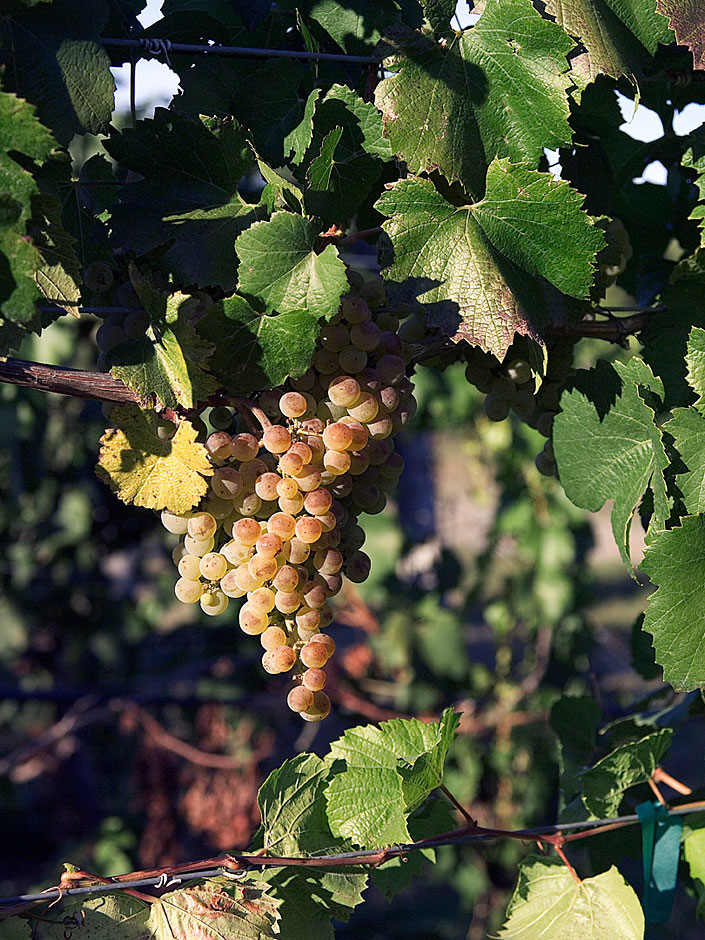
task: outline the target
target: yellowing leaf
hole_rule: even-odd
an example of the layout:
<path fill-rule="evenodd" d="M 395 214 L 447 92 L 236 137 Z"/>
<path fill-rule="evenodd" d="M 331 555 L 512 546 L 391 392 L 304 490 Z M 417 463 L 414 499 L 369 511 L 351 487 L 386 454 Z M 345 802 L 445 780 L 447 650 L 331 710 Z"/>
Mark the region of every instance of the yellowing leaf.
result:
<path fill-rule="evenodd" d="M 157 510 L 166 509 L 179 514 L 194 507 L 207 490 L 206 477 L 214 473 L 205 448 L 196 441 L 196 431 L 188 421 L 181 421 L 172 440 L 161 440 L 157 434 L 158 415 L 152 410 L 141 410 L 135 404 L 115 408 L 113 415 L 119 427 L 107 430 L 101 439 L 102 446 L 96 471 L 100 479 L 107 483 L 122 501 Z"/>

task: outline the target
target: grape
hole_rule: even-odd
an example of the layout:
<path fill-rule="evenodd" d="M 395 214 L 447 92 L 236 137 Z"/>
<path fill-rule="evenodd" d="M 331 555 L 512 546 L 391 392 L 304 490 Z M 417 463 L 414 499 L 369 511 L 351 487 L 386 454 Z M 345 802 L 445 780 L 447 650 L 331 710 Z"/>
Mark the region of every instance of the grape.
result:
<path fill-rule="evenodd" d="M 188 527 L 188 516 L 182 516 L 172 513 L 167 510 L 163 510 L 161 514 L 161 522 L 165 529 L 173 534 L 182 535 L 186 534 Z"/>
<path fill-rule="evenodd" d="M 282 395 L 279 401 L 279 409 L 284 416 L 290 418 L 297 418 L 302 416 L 307 410 L 307 402 L 305 397 L 298 392 L 289 392 Z"/>
<path fill-rule="evenodd" d="M 216 406 L 209 411 L 208 420 L 211 426 L 216 430 L 226 430 L 232 425 L 233 419 L 233 413 L 230 408 L 223 406 Z"/>
<path fill-rule="evenodd" d="M 331 473 L 337 476 L 347 473 L 351 465 L 351 455 L 346 452 L 331 450 L 325 452 L 324 459 L 324 467 Z"/>
<path fill-rule="evenodd" d="M 231 455 L 232 443 L 232 438 L 226 431 L 213 431 L 207 438 L 205 442 L 206 449 L 211 456 L 217 459 L 226 459 Z"/>
<path fill-rule="evenodd" d="M 213 550 L 214 542 L 213 537 L 205 540 L 199 540 L 193 539 L 190 535 L 186 535 L 184 541 L 184 547 L 189 554 L 195 555 L 200 557 Z"/>
<path fill-rule="evenodd" d="M 312 448 L 306 443 L 302 441 L 297 441 L 292 444 L 287 453 L 290 454 L 294 454 L 300 456 L 303 464 L 304 465 L 311 463 L 313 456 Z"/>
<path fill-rule="evenodd" d="M 239 471 L 243 482 L 243 486 L 248 490 L 253 491 L 258 477 L 269 471 L 268 464 L 262 459 L 257 457 L 241 465 Z"/>
<path fill-rule="evenodd" d="M 296 476 L 303 470 L 304 462 L 300 455 L 296 453 L 292 453 L 291 449 L 280 458 L 279 464 L 279 468 L 282 473 Z"/>
<path fill-rule="evenodd" d="M 493 398 L 507 402 L 511 402 L 516 392 L 516 384 L 509 378 L 505 376 L 497 376 L 490 382 L 489 393 Z"/>
<path fill-rule="evenodd" d="M 313 387 L 316 382 L 316 372 L 312 369 L 310 369 L 298 378 L 291 380 L 291 384 L 294 389 L 302 393 L 309 392 Z"/>
<path fill-rule="evenodd" d="M 359 398 L 361 391 L 360 385 L 355 378 L 348 376 L 339 376 L 333 379 L 328 388 L 328 396 L 333 404 L 346 408 L 353 406 Z"/>
<path fill-rule="evenodd" d="M 330 374 L 334 374 L 340 367 L 339 354 L 320 348 L 315 353 L 313 362 L 315 370 L 323 375 Z"/>
<path fill-rule="evenodd" d="M 356 404 L 348 409 L 349 415 L 362 423 L 366 424 L 375 419 L 379 411 L 379 403 L 376 397 L 371 393 L 366 391 L 362 392 Z"/>
<path fill-rule="evenodd" d="M 311 642 L 319 643 L 323 645 L 327 652 L 329 659 L 335 651 L 336 646 L 334 640 L 328 634 L 318 633 Z"/>
<path fill-rule="evenodd" d="M 240 608 L 239 615 L 239 624 L 241 629 L 246 633 L 250 635 L 258 635 L 264 632 L 267 628 L 269 621 L 267 612 L 257 608 L 252 604 L 247 602 Z"/>
<path fill-rule="evenodd" d="M 277 496 L 287 499 L 293 499 L 299 492 L 298 482 L 289 478 L 282 478 L 277 485 Z"/>
<path fill-rule="evenodd" d="M 231 454 L 233 458 L 239 461 L 246 462 L 254 459 L 257 455 L 259 451 L 259 443 L 257 439 L 254 435 L 247 433 L 241 433 L 236 435 L 232 438 L 231 449 Z"/>
<path fill-rule="evenodd" d="M 283 539 L 274 533 L 267 532 L 262 534 L 256 543 L 256 552 L 263 557 L 269 558 L 273 558 L 280 553 L 283 547 Z"/>
<path fill-rule="evenodd" d="M 177 581 L 174 588 L 175 594 L 178 600 L 186 604 L 192 604 L 197 602 L 203 593 L 203 586 L 200 581 L 188 579 L 184 577 L 180 577 Z"/>
<path fill-rule="evenodd" d="M 391 354 L 385 354 L 376 362 L 376 369 L 384 385 L 395 385 L 404 378 L 405 372 L 405 365 L 403 359 L 399 356 Z"/>
<path fill-rule="evenodd" d="M 312 640 L 303 645 L 299 655 L 302 663 L 307 667 L 311 668 L 320 668 L 325 665 L 329 657 L 326 648 L 320 643 L 316 643 Z"/>
<path fill-rule="evenodd" d="M 304 503 L 304 497 L 302 493 L 298 493 L 290 499 L 281 496 L 278 501 L 278 507 L 283 512 L 295 516 L 302 510 Z"/>
<path fill-rule="evenodd" d="M 374 440 L 382 440 L 388 438 L 392 433 L 394 428 L 394 424 L 391 417 L 386 416 L 384 417 L 378 417 L 375 421 L 367 423 L 367 429 L 370 437 Z M 404 422 L 401 426 L 405 426 Z"/>
<path fill-rule="evenodd" d="M 98 329 L 96 333 L 96 342 L 99 348 L 103 351 L 107 351 L 126 342 L 127 336 L 122 326 L 112 321 L 112 317 L 111 320 L 105 321 Z"/>
<path fill-rule="evenodd" d="M 183 578 L 196 581 L 200 579 L 200 557 L 187 553 L 182 555 L 177 564 L 179 575 Z M 178 547 L 183 549 L 183 546 Z"/>
<path fill-rule="evenodd" d="M 277 571 L 277 562 L 275 558 L 256 554 L 248 561 L 248 569 L 252 577 L 261 583 L 274 577 Z"/>
<path fill-rule="evenodd" d="M 295 525 L 295 533 L 298 540 L 304 543 L 309 544 L 315 542 L 320 536 L 322 532 L 322 527 L 320 522 L 316 517 L 307 515 L 298 519 Z"/>
<path fill-rule="evenodd" d="M 243 596 L 247 593 L 245 589 L 240 587 L 238 583 L 238 573 L 236 569 L 230 569 L 220 581 L 220 590 L 229 597 L 237 598 Z"/>
<path fill-rule="evenodd" d="M 341 324 L 327 324 L 321 331 L 319 335 L 319 341 L 323 349 L 334 353 L 342 351 L 350 342 L 350 334 L 347 328 Z"/>
<path fill-rule="evenodd" d="M 150 325 L 150 316 L 146 311 L 136 310 L 127 315 L 123 322 L 123 328 L 128 340 L 134 340 L 143 337 Z"/>
<path fill-rule="evenodd" d="M 112 285 L 114 280 L 114 276 L 112 268 L 108 263 L 100 261 L 95 261 L 88 265 L 83 272 L 83 279 L 88 289 L 95 292 L 100 293 L 107 291 Z"/>
<path fill-rule="evenodd" d="M 486 415 L 491 421 L 501 421 L 507 418 L 509 414 L 510 408 L 509 402 L 504 399 L 497 398 L 492 395 L 488 395 L 485 399 L 483 407 Z"/>
<path fill-rule="evenodd" d="M 284 614 L 291 614 L 298 610 L 302 602 L 299 594 L 294 591 L 290 592 L 278 591 L 275 594 L 275 605 L 277 610 Z"/>
<path fill-rule="evenodd" d="M 212 538 L 216 532 L 218 527 L 215 519 L 210 513 L 204 512 L 197 512 L 188 519 L 187 528 L 188 534 L 192 539 L 202 541 Z"/>
<path fill-rule="evenodd" d="M 272 651 L 274 663 L 278 672 L 285 672 L 290 670 L 296 663 L 297 658 L 295 652 L 291 647 L 285 646 L 281 646 L 276 648 Z"/>
<path fill-rule="evenodd" d="M 555 415 L 553 412 L 545 412 L 541 414 L 536 423 L 536 428 L 539 432 L 541 434 L 546 437 L 550 437 L 552 432 Z"/>
<path fill-rule="evenodd" d="M 323 440 L 324 444 L 328 450 L 339 451 L 345 451 L 349 449 L 353 441 L 353 432 L 348 426 L 342 423 L 334 423 L 327 426 L 323 433 Z"/>
<path fill-rule="evenodd" d="M 309 668 L 302 675 L 302 684 L 313 692 L 320 691 L 323 689 L 326 683 L 326 674 L 321 668 Z"/>
<path fill-rule="evenodd" d="M 300 713 L 301 717 L 306 721 L 317 722 L 325 719 L 330 712 L 331 706 L 330 701 L 326 693 L 322 691 L 314 692 L 314 701 L 312 706 L 308 709 Z"/>
<path fill-rule="evenodd" d="M 265 650 L 271 650 L 286 644 L 286 633 L 279 626 L 269 626 L 260 636 L 260 641 Z"/>
<path fill-rule="evenodd" d="M 347 578 L 354 583 L 360 583 L 368 577 L 371 565 L 369 558 L 365 553 L 358 551 L 344 565 L 344 572 Z"/>
<path fill-rule="evenodd" d="M 287 513 L 281 512 L 277 512 L 270 517 L 268 523 L 268 531 L 277 535 L 285 542 L 291 539 L 294 535 L 295 531 L 296 521 L 294 517 Z"/>
<path fill-rule="evenodd" d="M 556 476 L 556 463 L 545 451 L 541 451 L 535 458 L 535 464 L 538 470 L 542 475 L 549 476 Z"/>
<path fill-rule="evenodd" d="M 226 610 L 229 604 L 229 598 L 220 589 L 207 594 L 203 594 L 200 599 L 200 604 L 203 612 L 210 616 L 218 616 Z"/>
<path fill-rule="evenodd" d="M 280 454 L 286 452 L 291 445 L 291 435 L 288 429 L 281 425 L 272 425 L 264 431 L 262 439 L 263 445 L 268 452 L 275 454 Z"/>
<path fill-rule="evenodd" d="M 321 472 L 315 465 L 307 464 L 296 478 L 299 489 L 306 493 L 311 492 L 319 487 L 321 482 Z"/>
<path fill-rule="evenodd" d="M 299 575 L 297 570 L 293 565 L 284 564 L 277 572 L 272 580 L 274 587 L 279 591 L 286 593 L 294 592 L 299 583 Z"/>
<path fill-rule="evenodd" d="M 310 608 L 318 608 L 323 606 L 327 600 L 328 594 L 327 586 L 322 579 L 318 579 L 309 582 L 299 591 L 303 593 L 303 599 Z"/>
<path fill-rule="evenodd" d="M 350 331 L 350 343 L 355 347 L 366 352 L 374 350 L 379 345 L 380 331 L 376 324 L 371 320 L 366 320 L 361 323 L 353 325 Z"/>
<path fill-rule="evenodd" d="M 321 574 L 330 575 L 337 573 L 342 568 L 343 562 L 343 556 L 336 548 L 328 548 L 315 552 L 313 561 L 314 566 Z"/>
<path fill-rule="evenodd" d="M 229 566 L 226 559 L 222 554 L 215 552 L 211 552 L 201 557 L 199 568 L 201 576 L 207 580 L 214 581 L 220 580 L 225 574 Z"/>
<path fill-rule="evenodd" d="M 342 298 L 341 303 L 341 312 L 343 319 L 352 324 L 360 323 L 370 318 L 370 310 L 364 299 L 353 294 L 349 294 Z"/>
<path fill-rule="evenodd" d="M 332 504 L 332 496 L 328 490 L 320 486 L 319 488 L 309 492 L 306 496 L 304 502 L 304 507 L 309 514 L 318 517 L 325 515 L 329 511 Z"/>
<path fill-rule="evenodd" d="M 384 282 L 378 279 L 366 280 L 360 287 L 359 292 L 361 298 L 371 307 L 381 306 L 385 303 L 386 295 Z"/>
<path fill-rule="evenodd" d="M 291 689 L 287 697 L 287 703 L 289 708 L 294 712 L 299 713 L 313 707 L 314 703 L 314 692 L 303 686 L 298 686 Z"/>
<path fill-rule="evenodd" d="M 506 374 L 509 379 L 518 384 L 523 384 L 531 380 L 532 375 L 532 371 L 529 363 L 521 359 L 516 359 L 509 363 L 505 369 Z"/>
<path fill-rule="evenodd" d="M 278 497 L 277 485 L 282 479 L 277 473 L 270 471 L 260 474 L 257 478 L 255 484 L 255 492 L 258 497 L 263 500 L 268 501 L 276 500 Z"/>
<path fill-rule="evenodd" d="M 220 499 L 231 500 L 236 498 L 241 491 L 243 486 L 243 481 L 242 476 L 238 470 L 231 466 L 217 467 L 209 484 L 214 492 Z"/>
<path fill-rule="evenodd" d="M 237 541 L 246 546 L 254 546 L 262 533 L 259 523 L 252 519 L 248 518 L 240 520 L 233 525 L 232 530 L 233 538 Z"/>
<path fill-rule="evenodd" d="M 249 568 L 249 562 L 239 566 L 235 571 L 235 576 L 234 578 L 235 584 L 245 592 L 249 593 L 254 591 L 263 585 L 264 578 L 261 580 L 253 576 Z"/>
<path fill-rule="evenodd" d="M 350 373 L 354 373 L 358 372 L 366 366 L 368 359 L 366 352 L 354 346 L 349 345 L 339 353 L 337 365 L 344 371 Z"/>
<path fill-rule="evenodd" d="M 307 631 L 312 631 L 318 628 L 320 621 L 320 614 L 318 610 L 314 608 L 304 606 L 299 608 L 296 614 L 296 619 L 297 627 Z"/>

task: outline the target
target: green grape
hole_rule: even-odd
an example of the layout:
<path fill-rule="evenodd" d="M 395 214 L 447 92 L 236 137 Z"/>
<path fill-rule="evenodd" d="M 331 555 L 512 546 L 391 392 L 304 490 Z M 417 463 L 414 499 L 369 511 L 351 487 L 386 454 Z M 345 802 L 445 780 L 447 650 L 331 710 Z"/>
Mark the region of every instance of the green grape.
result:
<path fill-rule="evenodd" d="M 529 363 L 521 359 L 516 359 L 509 363 L 505 368 L 506 376 L 513 382 L 517 384 L 523 384 L 529 381 L 532 377 L 532 371 Z"/>
<path fill-rule="evenodd" d="M 163 510 L 160 517 L 162 524 L 166 530 L 174 534 L 183 535 L 187 534 L 189 516 L 183 516 L 175 514 L 167 510 Z"/>
<path fill-rule="evenodd" d="M 177 581 L 174 588 L 175 594 L 178 600 L 186 604 L 195 604 L 201 597 L 204 590 L 203 586 L 200 581 L 188 579 L 184 577 L 180 577 Z"/>
<path fill-rule="evenodd" d="M 203 612 L 210 616 L 217 616 L 225 612 L 229 604 L 229 598 L 220 590 L 216 590 L 202 596 L 200 602 Z"/>
<path fill-rule="evenodd" d="M 314 701 L 311 707 L 300 713 L 301 717 L 306 721 L 317 722 L 325 719 L 330 712 L 331 708 L 330 700 L 324 691 L 319 691 L 314 693 Z"/>
<path fill-rule="evenodd" d="M 314 701 L 314 693 L 309 689 L 303 686 L 297 686 L 291 689 L 287 697 L 287 705 L 294 712 L 299 713 L 304 711 L 313 707 Z"/>
<path fill-rule="evenodd" d="M 208 421 L 213 428 L 217 430 L 226 430 L 232 426 L 233 420 L 233 413 L 230 408 L 223 406 L 216 406 L 210 410 L 208 417 Z"/>

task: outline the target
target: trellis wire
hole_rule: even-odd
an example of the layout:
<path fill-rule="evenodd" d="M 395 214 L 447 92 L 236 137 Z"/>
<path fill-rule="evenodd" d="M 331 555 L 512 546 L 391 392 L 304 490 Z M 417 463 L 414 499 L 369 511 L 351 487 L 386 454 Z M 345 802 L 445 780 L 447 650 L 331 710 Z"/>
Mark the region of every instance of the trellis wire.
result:
<path fill-rule="evenodd" d="M 412 851 L 448 845 L 490 841 L 505 837 L 502 833 L 467 833 L 444 837 L 424 839 L 417 843 L 392 846 L 383 850 L 371 849 L 325 856 L 309 856 L 286 859 L 254 855 L 250 856 L 237 855 L 237 861 L 245 866 L 237 872 L 225 866 L 190 870 L 185 872 L 179 872 L 165 882 L 169 875 L 168 870 L 142 879 L 80 886 L 73 888 L 56 888 L 37 893 L 0 898 L 0 907 L 55 900 L 68 896 L 73 897 L 146 887 L 172 887 L 187 881 L 218 877 L 240 877 L 251 871 L 262 870 L 269 867 L 295 867 L 305 862 L 308 868 L 317 867 L 315 863 L 319 862 L 321 868 L 336 867 L 351 861 L 359 860 L 360 865 L 373 863 L 383 855 L 384 861 L 405 855 Z M 598 820 L 588 820 L 562 824 L 556 824 L 518 830 L 510 834 L 533 841 L 548 836 L 576 830 L 598 829 L 618 823 L 624 825 L 637 823 L 641 820 L 637 814 Z M 668 815 L 685 815 L 705 812 L 705 806 L 701 803 L 697 805 L 672 806 L 668 810 Z"/>
<path fill-rule="evenodd" d="M 216 55 L 230 57 L 257 58 L 279 58 L 300 59 L 316 61 L 328 61 L 372 65 L 380 65 L 381 57 L 364 56 L 342 53 L 326 53 L 292 50 L 282 50 L 262 48 L 231 46 L 215 44 L 211 45 L 173 42 L 167 39 L 153 39 L 144 37 L 137 39 L 104 37 L 100 40 L 104 46 L 120 48 L 136 49 L 144 54 L 154 57 L 164 55 L 168 62 L 169 53 L 192 55 Z"/>

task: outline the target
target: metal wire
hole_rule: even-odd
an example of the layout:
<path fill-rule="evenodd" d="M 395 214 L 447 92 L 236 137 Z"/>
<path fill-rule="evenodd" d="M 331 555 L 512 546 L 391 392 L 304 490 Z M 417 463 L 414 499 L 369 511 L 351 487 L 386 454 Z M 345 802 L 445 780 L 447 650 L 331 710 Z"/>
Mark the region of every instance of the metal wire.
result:
<path fill-rule="evenodd" d="M 283 50 L 220 45 L 216 44 L 210 45 L 173 42 L 167 39 L 151 39 L 145 37 L 138 39 L 103 37 L 101 41 L 103 45 L 108 47 L 136 49 L 148 56 L 155 57 L 163 55 L 169 63 L 169 54 L 202 55 L 212 55 L 230 57 L 257 58 L 283 58 L 352 63 L 359 64 L 376 65 L 381 62 L 381 57 L 288 50 Z"/>
<path fill-rule="evenodd" d="M 80 886 L 73 888 L 54 888 L 43 892 L 0 898 L 0 907 L 55 900 L 64 897 L 72 897 L 145 887 L 171 887 L 186 881 L 218 877 L 242 877 L 249 871 L 255 871 L 270 867 L 287 867 L 287 859 L 269 859 L 265 856 L 254 855 L 247 857 L 248 866 L 238 873 L 224 867 L 196 869 L 186 872 L 180 872 L 164 883 L 164 877 L 167 872 L 137 880 Z M 596 829 L 618 823 L 631 824 L 640 822 L 637 814 L 598 820 L 589 820 L 517 830 L 513 835 L 532 840 L 545 836 L 577 830 Z M 474 834 L 470 832 L 466 835 L 440 836 L 436 842 L 432 838 L 405 845 L 395 845 L 384 851 L 385 860 L 406 855 L 413 851 L 447 845 L 490 841 L 502 838 L 503 834 L 487 833 Z M 321 868 L 332 867 L 350 860 L 358 860 L 363 866 L 367 859 L 378 860 L 381 850 L 370 849 L 333 855 L 311 856 L 288 860 L 288 867 L 295 867 L 297 863 L 305 860 L 309 868 L 318 861 Z M 668 809 L 668 815 L 685 815 L 705 812 L 705 805 L 686 805 L 682 807 L 674 806 Z M 238 861 L 244 862 L 243 856 L 238 854 Z"/>

